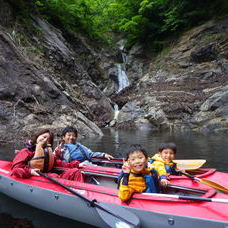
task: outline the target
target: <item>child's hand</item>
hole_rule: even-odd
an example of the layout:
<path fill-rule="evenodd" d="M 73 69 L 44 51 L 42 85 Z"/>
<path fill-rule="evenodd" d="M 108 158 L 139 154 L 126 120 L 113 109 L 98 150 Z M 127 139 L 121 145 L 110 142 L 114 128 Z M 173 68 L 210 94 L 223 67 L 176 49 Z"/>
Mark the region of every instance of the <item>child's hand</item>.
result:
<path fill-rule="evenodd" d="M 84 166 L 83 162 L 82 164 L 81 162 L 79 165 L 80 168 L 83 168 Z"/>
<path fill-rule="evenodd" d="M 184 172 L 185 172 L 185 169 L 179 168 L 175 170 L 179 171 Z"/>
<path fill-rule="evenodd" d="M 123 163 L 122 170 L 124 173 L 130 173 L 130 168 L 128 162 L 123 159 Z"/>
<path fill-rule="evenodd" d="M 41 171 L 38 169 L 31 169 L 31 175 L 34 176 L 41 176 L 35 171 Z"/>
<path fill-rule="evenodd" d="M 167 187 L 170 182 L 166 179 L 161 179 L 160 182 L 161 186 L 166 187 Z"/>

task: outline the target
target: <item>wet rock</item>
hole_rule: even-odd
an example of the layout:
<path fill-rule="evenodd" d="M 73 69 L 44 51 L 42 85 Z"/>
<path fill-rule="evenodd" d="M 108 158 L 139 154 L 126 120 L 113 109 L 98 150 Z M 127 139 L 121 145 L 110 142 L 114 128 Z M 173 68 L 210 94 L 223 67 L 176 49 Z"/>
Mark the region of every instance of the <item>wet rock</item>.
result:
<path fill-rule="evenodd" d="M 111 121 L 113 113 L 111 102 L 92 81 L 89 75 L 83 68 L 74 49 L 66 40 L 60 31 L 41 19 L 34 17 L 34 24 L 44 32 L 44 37 L 36 37 L 34 33 L 30 41 L 28 35 L 28 50 L 30 45 L 34 47 L 37 45 L 44 52 L 38 51 L 34 53 L 27 51 L 23 52 L 27 47 L 21 48 L 18 33 L 23 32 L 23 28 L 19 23 L 13 37 L 0 25 L 0 117 L 1 135 L 0 140 L 8 142 L 21 140 L 29 135 L 38 128 L 47 127 L 56 132 L 67 125 L 73 125 L 79 128 L 82 136 L 99 135 L 103 134 L 99 128 L 94 123 L 98 119 L 97 123 L 103 125 Z M 3 1 L 4 7 L 10 12 L 10 6 Z M 68 107 L 68 114 L 65 108 L 61 108 L 64 106 Z M 99 112 L 95 112 L 96 108 L 99 107 Z M 1 20 L 0 24 L 5 25 Z M 102 116 L 100 114 L 102 109 Z"/>
<path fill-rule="evenodd" d="M 211 21 L 201 26 L 197 27 L 182 35 L 172 48 L 171 46 L 165 54 L 152 59 L 147 73 L 138 81 L 134 87 L 129 88 L 127 92 L 115 97 L 115 102 L 119 104 L 124 101 L 124 108 L 134 103 L 141 109 L 144 116 L 138 115 L 137 109 L 131 109 L 131 116 L 127 112 L 123 114 L 125 119 L 121 120 L 121 125 L 132 123 L 137 129 L 136 122 L 147 119 L 151 125 L 152 129 L 181 130 L 213 131 L 217 132 L 222 131 L 227 131 L 228 108 L 227 103 L 228 98 L 227 95 L 228 76 L 226 68 L 227 63 L 228 43 L 227 37 L 228 33 L 228 19 L 217 21 Z"/>
<path fill-rule="evenodd" d="M 213 44 L 209 44 L 211 45 L 206 46 L 192 52 L 190 58 L 191 56 L 191 61 L 196 62 L 194 63 L 199 63 L 212 61 L 216 59 L 217 57 L 217 51 L 214 45 Z"/>

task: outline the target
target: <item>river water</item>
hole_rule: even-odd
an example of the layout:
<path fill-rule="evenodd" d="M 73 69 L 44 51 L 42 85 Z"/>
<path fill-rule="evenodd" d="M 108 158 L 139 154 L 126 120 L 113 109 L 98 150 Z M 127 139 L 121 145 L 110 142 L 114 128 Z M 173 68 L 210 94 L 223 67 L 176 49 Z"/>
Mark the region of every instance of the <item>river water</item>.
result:
<path fill-rule="evenodd" d="M 165 142 L 174 142 L 177 146 L 177 150 L 176 159 L 206 159 L 207 161 L 204 166 L 206 168 L 215 168 L 220 171 L 228 172 L 228 138 L 226 133 L 212 134 L 205 135 L 193 132 L 176 133 L 168 132 L 163 133 L 159 132 L 141 131 L 115 131 L 111 129 L 104 129 L 104 137 L 93 137 L 79 140 L 81 143 L 95 151 L 106 152 L 118 157 L 122 157 L 125 155 L 124 150 L 131 144 L 142 144 L 150 155 L 156 153 L 160 143 Z M 63 218 L 34 208 L 23 204 L 4 195 L 0 193 L 0 219 L 5 216 L 5 214 L 12 216 L 14 218 L 25 218 L 25 220 L 30 222 L 25 226 L 26 228 L 33 227 L 37 228 L 64 227 L 91 227 L 87 225 L 76 222 L 72 220 Z M 0 160 L 11 160 L 14 156 L 14 149 L 20 149 L 20 145 L 8 145 L 6 146 L 1 146 L 0 155 Z M 12 227 L 12 223 L 11 225 L 4 224 L 0 222 L 0 227 Z"/>

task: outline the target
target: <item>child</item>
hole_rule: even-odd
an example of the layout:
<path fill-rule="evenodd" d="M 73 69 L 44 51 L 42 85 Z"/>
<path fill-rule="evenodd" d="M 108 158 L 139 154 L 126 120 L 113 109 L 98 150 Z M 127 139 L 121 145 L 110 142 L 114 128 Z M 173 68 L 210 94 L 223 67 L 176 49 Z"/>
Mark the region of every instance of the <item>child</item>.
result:
<path fill-rule="evenodd" d="M 79 169 L 83 165 L 78 161 L 73 161 L 69 163 L 63 162 L 55 157 L 51 155 L 54 138 L 54 134 L 48 129 L 41 129 L 33 134 L 30 141 L 26 143 L 26 147 L 19 151 L 17 153 L 12 163 L 11 171 L 11 175 L 20 178 L 28 178 L 32 176 L 38 176 L 40 175 L 36 172 L 41 169 L 42 171 L 47 172 L 49 176 L 63 178 L 63 179 L 79 181 L 83 181 L 83 176 Z M 59 175 L 51 172 L 51 169 L 55 167 L 70 168 Z M 48 152 L 47 156 L 43 156 L 37 157 L 38 151 Z M 32 163 L 32 161 L 40 161 L 37 163 Z"/>
<path fill-rule="evenodd" d="M 114 157 L 106 153 L 98 152 L 93 152 L 88 148 L 81 144 L 77 142 L 77 139 L 78 133 L 76 128 L 70 126 L 63 129 L 61 136 L 62 142 L 55 150 L 55 153 L 57 157 L 66 162 L 71 162 L 69 161 L 77 160 L 81 162 L 87 161 L 91 161 L 91 158 L 94 157 L 101 158 L 105 158 L 109 160 L 113 158 Z M 61 148 L 59 147 L 64 146 Z"/>
<path fill-rule="evenodd" d="M 135 192 L 143 192 L 147 190 L 147 186 L 148 178 L 149 176 L 150 187 L 149 185 L 150 190 L 146 192 L 157 192 L 156 183 L 156 181 L 152 175 L 150 170 L 146 168 L 148 161 L 148 156 L 145 150 L 140 146 L 142 145 L 134 144 L 128 148 L 126 160 L 123 165 L 122 168 L 122 174 L 120 174 L 120 182 L 118 195 L 119 197 L 122 201 L 126 201 L 130 199 Z"/>
<path fill-rule="evenodd" d="M 161 143 L 159 147 L 159 152 L 152 157 L 152 160 L 148 160 L 150 161 L 148 162 L 152 164 L 148 166 L 151 168 L 154 168 L 157 172 L 162 182 L 166 185 L 169 183 L 167 179 L 168 175 L 179 175 L 179 173 L 176 169 L 176 163 L 173 162 L 174 157 L 175 159 L 176 149 L 176 145 L 173 143 Z"/>

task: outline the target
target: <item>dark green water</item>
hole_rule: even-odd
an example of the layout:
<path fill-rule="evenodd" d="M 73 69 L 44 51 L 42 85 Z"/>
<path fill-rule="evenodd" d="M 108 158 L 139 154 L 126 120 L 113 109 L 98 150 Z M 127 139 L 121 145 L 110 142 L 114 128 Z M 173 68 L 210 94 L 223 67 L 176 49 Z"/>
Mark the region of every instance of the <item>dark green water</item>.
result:
<path fill-rule="evenodd" d="M 111 131 L 108 129 L 104 131 L 105 135 L 100 138 L 88 138 L 80 141 L 86 146 L 90 147 L 94 151 L 107 152 L 114 155 L 118 157 L 123 157 L 125 149 L 131 144 L 135 144 L 135 143 L 143 145 L 149 154 L 152 155 L 157 152 L 160 143 L 165 142 L 172 142 L 176 143 L 177 147 L 176 159 L 206 159 L 207 161 L 204 167 L 211 168 L 215 168 L 221 171 L 228 172 L 228 134 L 213 134 L 205 135 L 197 133 L 192 132 L 178 133 L 158 133 L 146 131 L 139 131 L 135 132 L 129 131 Z"/>
<path fill-rule="evenodd" d="M 106 129 L 103 137 L 94 137 L 80 140 L 81 143 L 95 151 L 107 152 L 117 157 L 124 157 L 124 150 L 131 144 L 142 144 L 150 155 L 156 153 L 159 144 L 163 142 L 174 142 L 177 146 L 177 159 L 206 159 L 207 161 L 204 167 L 207 168 L 215 168 L 220 171 L 228 172 L 228 139 L 227 134 L 211 134 L 207 135 L 199 134 L 193 132 L 177 133 L 164 132 L 160 133 L 141 131 L 114 131 Z M 27 218 L 35 228 L 41 228 L 62 227 L 66 228 L 85 227 L 92 227 L 88 225 L 79 223 L 72 220 L 63 218 L 34 208 L 23 204 L 0 193 L 0 219 L 3 212 L 6 213 L 14 218 Z M 8 145 L 6 146 L 1 146 L 0 155 L 0 160 L 11 160 L 14 156 L 14 149 L 20 149 L 20 146 L 16 145 Z M 0 222 L 0 227 L 8 227 L 3 225 Z M 27 228 L 31 228 L 33 226 L 23 226 Z"/>

